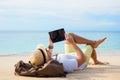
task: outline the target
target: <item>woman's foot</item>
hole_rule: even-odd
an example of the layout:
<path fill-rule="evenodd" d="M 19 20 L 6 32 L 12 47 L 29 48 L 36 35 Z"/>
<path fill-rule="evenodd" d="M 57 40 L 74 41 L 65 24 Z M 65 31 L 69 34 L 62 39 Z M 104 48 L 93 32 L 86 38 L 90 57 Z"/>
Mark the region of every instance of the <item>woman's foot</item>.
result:
<path fill-rule="evenodd" d="M 91 63 L 90 61 L 89 65 L 108 65 L 110 63 L 108 62 L 102 62 L 98 61 L 94 63 Z"/>
<path fill-rule="evenodd" d="M 95 42 L 94 48 L 97 48 L 100 44 L 106 40 L 106 36 L 105 38 L 100 39 L 96 41 Z"/>
<path fill-rule="evenodd" d="M 98 61 L 95 63 L 93 64 L 96 65 L 108 65 L 110 63 L 106 62 L 102 62 Z"/>

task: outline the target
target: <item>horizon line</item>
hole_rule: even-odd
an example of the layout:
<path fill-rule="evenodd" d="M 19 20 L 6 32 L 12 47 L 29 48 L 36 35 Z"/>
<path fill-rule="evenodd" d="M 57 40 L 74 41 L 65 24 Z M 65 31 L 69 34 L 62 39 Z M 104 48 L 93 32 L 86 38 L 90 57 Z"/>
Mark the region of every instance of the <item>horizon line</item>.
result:
<path fill-rule="evenodd" d="M 31 32 L 36 32 L 34 31 L 38 32 L 40 31 L 44 32 L 50 31 L 52 30 L 0 30 L 0 32 L 26 32 L 24 31 Z M 79 32 L 77 31 L 86 32 L 120 32 L 120 31 L 110 31 L 104 30 L 106 31 L 98 30 L 100 31 L 95 30 L 91 31 L 92 30 L 65 30 L 68 31 L 74 31 Z"/>

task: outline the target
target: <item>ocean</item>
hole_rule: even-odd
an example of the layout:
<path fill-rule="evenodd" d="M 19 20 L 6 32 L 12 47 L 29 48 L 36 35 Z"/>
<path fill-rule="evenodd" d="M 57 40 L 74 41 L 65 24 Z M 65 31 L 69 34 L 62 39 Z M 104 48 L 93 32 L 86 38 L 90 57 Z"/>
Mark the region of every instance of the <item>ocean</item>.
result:
<path fill-rule="evenodd" d="M 0 31 L 0 55 L 4 55 L 21 54 L 25 54 L 25 55 L 30 53 L 35 49 L 38 44 L 44 44 L 46 48 L 48 45 L 48 31 Z M 87 32 L 75 31 L 71 31 L 74 33 L 83 37 L 94 40 L 101 39 L 99 38 L 107 37 L 107 40 L 98 47 L 97 50 L 120 50 L 120 44 L 119 46 L 120 40 L 120 32 Z M 57 53 L 64 53 L 64 41 L 60 41 L 62 42 L 55 43 L 54 46 L 54 52 Z M 79 45 L 80 48 L 84 47 L 83 43 L 82 45 Z"/>

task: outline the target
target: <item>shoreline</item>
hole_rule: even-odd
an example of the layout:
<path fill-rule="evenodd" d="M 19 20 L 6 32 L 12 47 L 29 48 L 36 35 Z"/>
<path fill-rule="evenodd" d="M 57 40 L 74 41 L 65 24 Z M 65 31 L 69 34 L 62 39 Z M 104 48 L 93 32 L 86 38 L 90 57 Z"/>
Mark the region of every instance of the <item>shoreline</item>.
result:
<path fill-rule="evenodd" d="M 120 56 L 120 50 L 99 50 L 97 49 L 96 51 L 98 56 Z M 31 52 L 27 52 L 23 53 L 0 53 L 0 57 L 13 56 L 29 56 Z M 56 54 L 64 54 L 64 52 L 53 52 Z"/>

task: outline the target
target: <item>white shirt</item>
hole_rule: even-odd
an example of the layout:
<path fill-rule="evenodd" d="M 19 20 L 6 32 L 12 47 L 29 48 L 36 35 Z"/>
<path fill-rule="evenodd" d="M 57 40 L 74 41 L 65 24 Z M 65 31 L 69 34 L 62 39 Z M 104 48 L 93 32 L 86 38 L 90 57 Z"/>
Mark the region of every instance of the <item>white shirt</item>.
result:
<path fill-rule="evenodd" d="M 69 54 L 58 54 L 57 59 L 58 62 L 63 63 L 64 71 L 67 72 L 73 72 L 75 70 L 83 70 L 86 66 L 86 62 L 84 63 L 79 67 L 78 68 L 78 63 L 76 59 L 77 57 L 76 53 L 71 53 Z M 54 56 L 51 58 L 56 59 L 56 57 Z"/>

